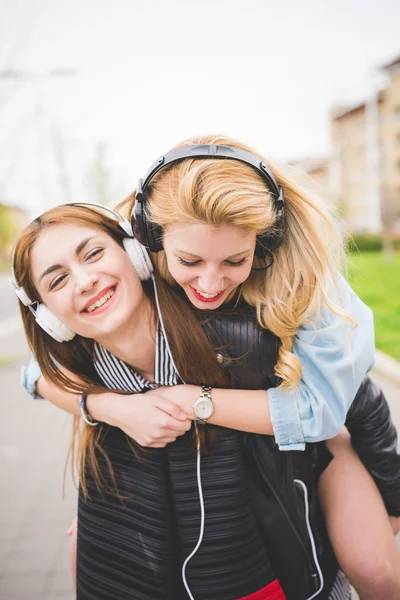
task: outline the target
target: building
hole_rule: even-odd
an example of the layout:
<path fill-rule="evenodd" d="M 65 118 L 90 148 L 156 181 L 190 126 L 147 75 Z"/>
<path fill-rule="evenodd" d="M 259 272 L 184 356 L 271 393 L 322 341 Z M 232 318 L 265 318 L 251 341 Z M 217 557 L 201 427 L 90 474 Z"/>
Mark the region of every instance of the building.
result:
<path fill-rule="evenodd" d="M 372 93 L 366 101 L 351 107 L 337 107 L 332 111 L 331 125 L 332 153 L 329 170 L 329 188 L 331 197 L 340 209 L 349 230 L 353 232 L 379 232 L 383 229 L 396 233 L 400 228 L 400 57 L 381 67 L 387 79 L 385 87 Z"/>
<path fill-rule="evenodd" d="M 387 74 L 390 82 L 386 89 L 382 93 L 383 97 L 380 114 L 379 142 L 381 175 L 381 208 L 383 223 L 386 228 L 400 234 L 400 56 L 398 58 L 382 67 Z"/>

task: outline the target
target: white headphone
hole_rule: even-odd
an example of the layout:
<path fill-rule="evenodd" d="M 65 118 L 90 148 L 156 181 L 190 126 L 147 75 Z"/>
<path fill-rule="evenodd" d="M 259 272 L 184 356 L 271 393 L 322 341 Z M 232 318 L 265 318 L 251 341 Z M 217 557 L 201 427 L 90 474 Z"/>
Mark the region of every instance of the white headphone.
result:
<path fill-rule="evenodd" d="M 76 334 L 71 330 L 43 304 L 36 300 L 31 300 L 23 287 L 19 286 L 16 280 L 14 270 L 14 255 L 12 261 L 12 278 L 10 280 L 20 301 L 31 310 L 38 325 L 54 339 L 58 342 L 67 342 L 73 339 Z M 123 245 L 141 281 L 149 280 L 153 272 L 153 266 L 149 256 L 146 250 L 134 237 L 131 223 L 125 219 L 117 212 L 105 206 L 93 203 L 68 203 L 63 206 L 71 206 L 96 207 L 111 214 L 128 237 L 123 239 Z"/>

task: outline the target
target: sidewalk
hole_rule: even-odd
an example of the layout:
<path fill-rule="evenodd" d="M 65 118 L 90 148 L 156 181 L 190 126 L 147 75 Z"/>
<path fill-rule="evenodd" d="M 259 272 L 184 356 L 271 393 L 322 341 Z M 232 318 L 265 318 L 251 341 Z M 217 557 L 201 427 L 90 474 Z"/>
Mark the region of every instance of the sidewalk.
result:
<path fill-rule="evenodd" d="M 65 500 L 61 498 L 64 465 L 70 436 L 70 417 L 46 402 L 33 401 L 18 384 L 19 366 L 7 367 L 0 371 L 3 392 L 0 407 L 1 414 L 0 431 L 0 460 L 2 476 L 0 486 L 1 501 L 0 522 L 0 600 L 73 600 L 68 561 L 68 539 L 65 533 L 76 510 L 76 492 L 69 477 L 67 481 Z"/>

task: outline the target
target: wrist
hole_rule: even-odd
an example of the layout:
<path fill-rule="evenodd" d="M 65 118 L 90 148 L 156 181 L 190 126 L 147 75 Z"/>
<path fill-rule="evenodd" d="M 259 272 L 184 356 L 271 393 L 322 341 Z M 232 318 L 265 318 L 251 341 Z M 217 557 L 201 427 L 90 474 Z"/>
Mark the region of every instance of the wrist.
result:
<path fill-rule="evenodd" d="M 209 386 L 205 386 L 203 385 L 199 396 L 195 402 L 193 406 L 193 410 L 197 423 L 201 425 L 205 425 L 212 416 L 214 412 L 214 406 L 212 398 L 212 388 Z"/>
<path fill-rule="evenodd" d="M 99 421 L 95 420 L 89 412 L 87 408 L 86 400 L 87 398 L 85 394 L 81 394 L 79 397 L 79 410 L 81 418 L 84 423 L 89 426 L 95 426 L 99 425 Z"/>
<path fill-rule="evenodd" d="M 177 394 L 171 397 L 172 400 L 176 402 L 187 415 L 190 420 L 196 420 L 196 416 L 194 412 L 193 406 L 200 395 L 202 390 L 201 386 L 199 386 L 188 384 L 182 384 L 184 385 L 174 386 L 171 390 L 177 390 Z"/>
<path fill-rule="evenodd" d="M 107 424 L 113 426 L 115 425 L 113 417 L 115 416 L 115 401 L 114 404 L 114 410 L 110 409 L 110 393 L 101 393 L 99 394 L 91 394 L 87 395 L 86 400 L 86 404 L 87 410 L 92 418 L 96 421 L 102 422 Z"/>

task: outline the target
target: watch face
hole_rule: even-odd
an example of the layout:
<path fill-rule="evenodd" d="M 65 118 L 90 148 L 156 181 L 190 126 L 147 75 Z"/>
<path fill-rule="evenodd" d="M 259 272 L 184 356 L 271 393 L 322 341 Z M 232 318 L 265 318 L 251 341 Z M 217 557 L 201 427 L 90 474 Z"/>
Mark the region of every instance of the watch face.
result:
<path fill-rule="evenodd" d="M 212 403 L 208 400 L 202 400 L 196 404 L 195 410 L 196 416 L 200 419 L 207 419 L 212 415 L 213 411 L 213 407 Z"/>

